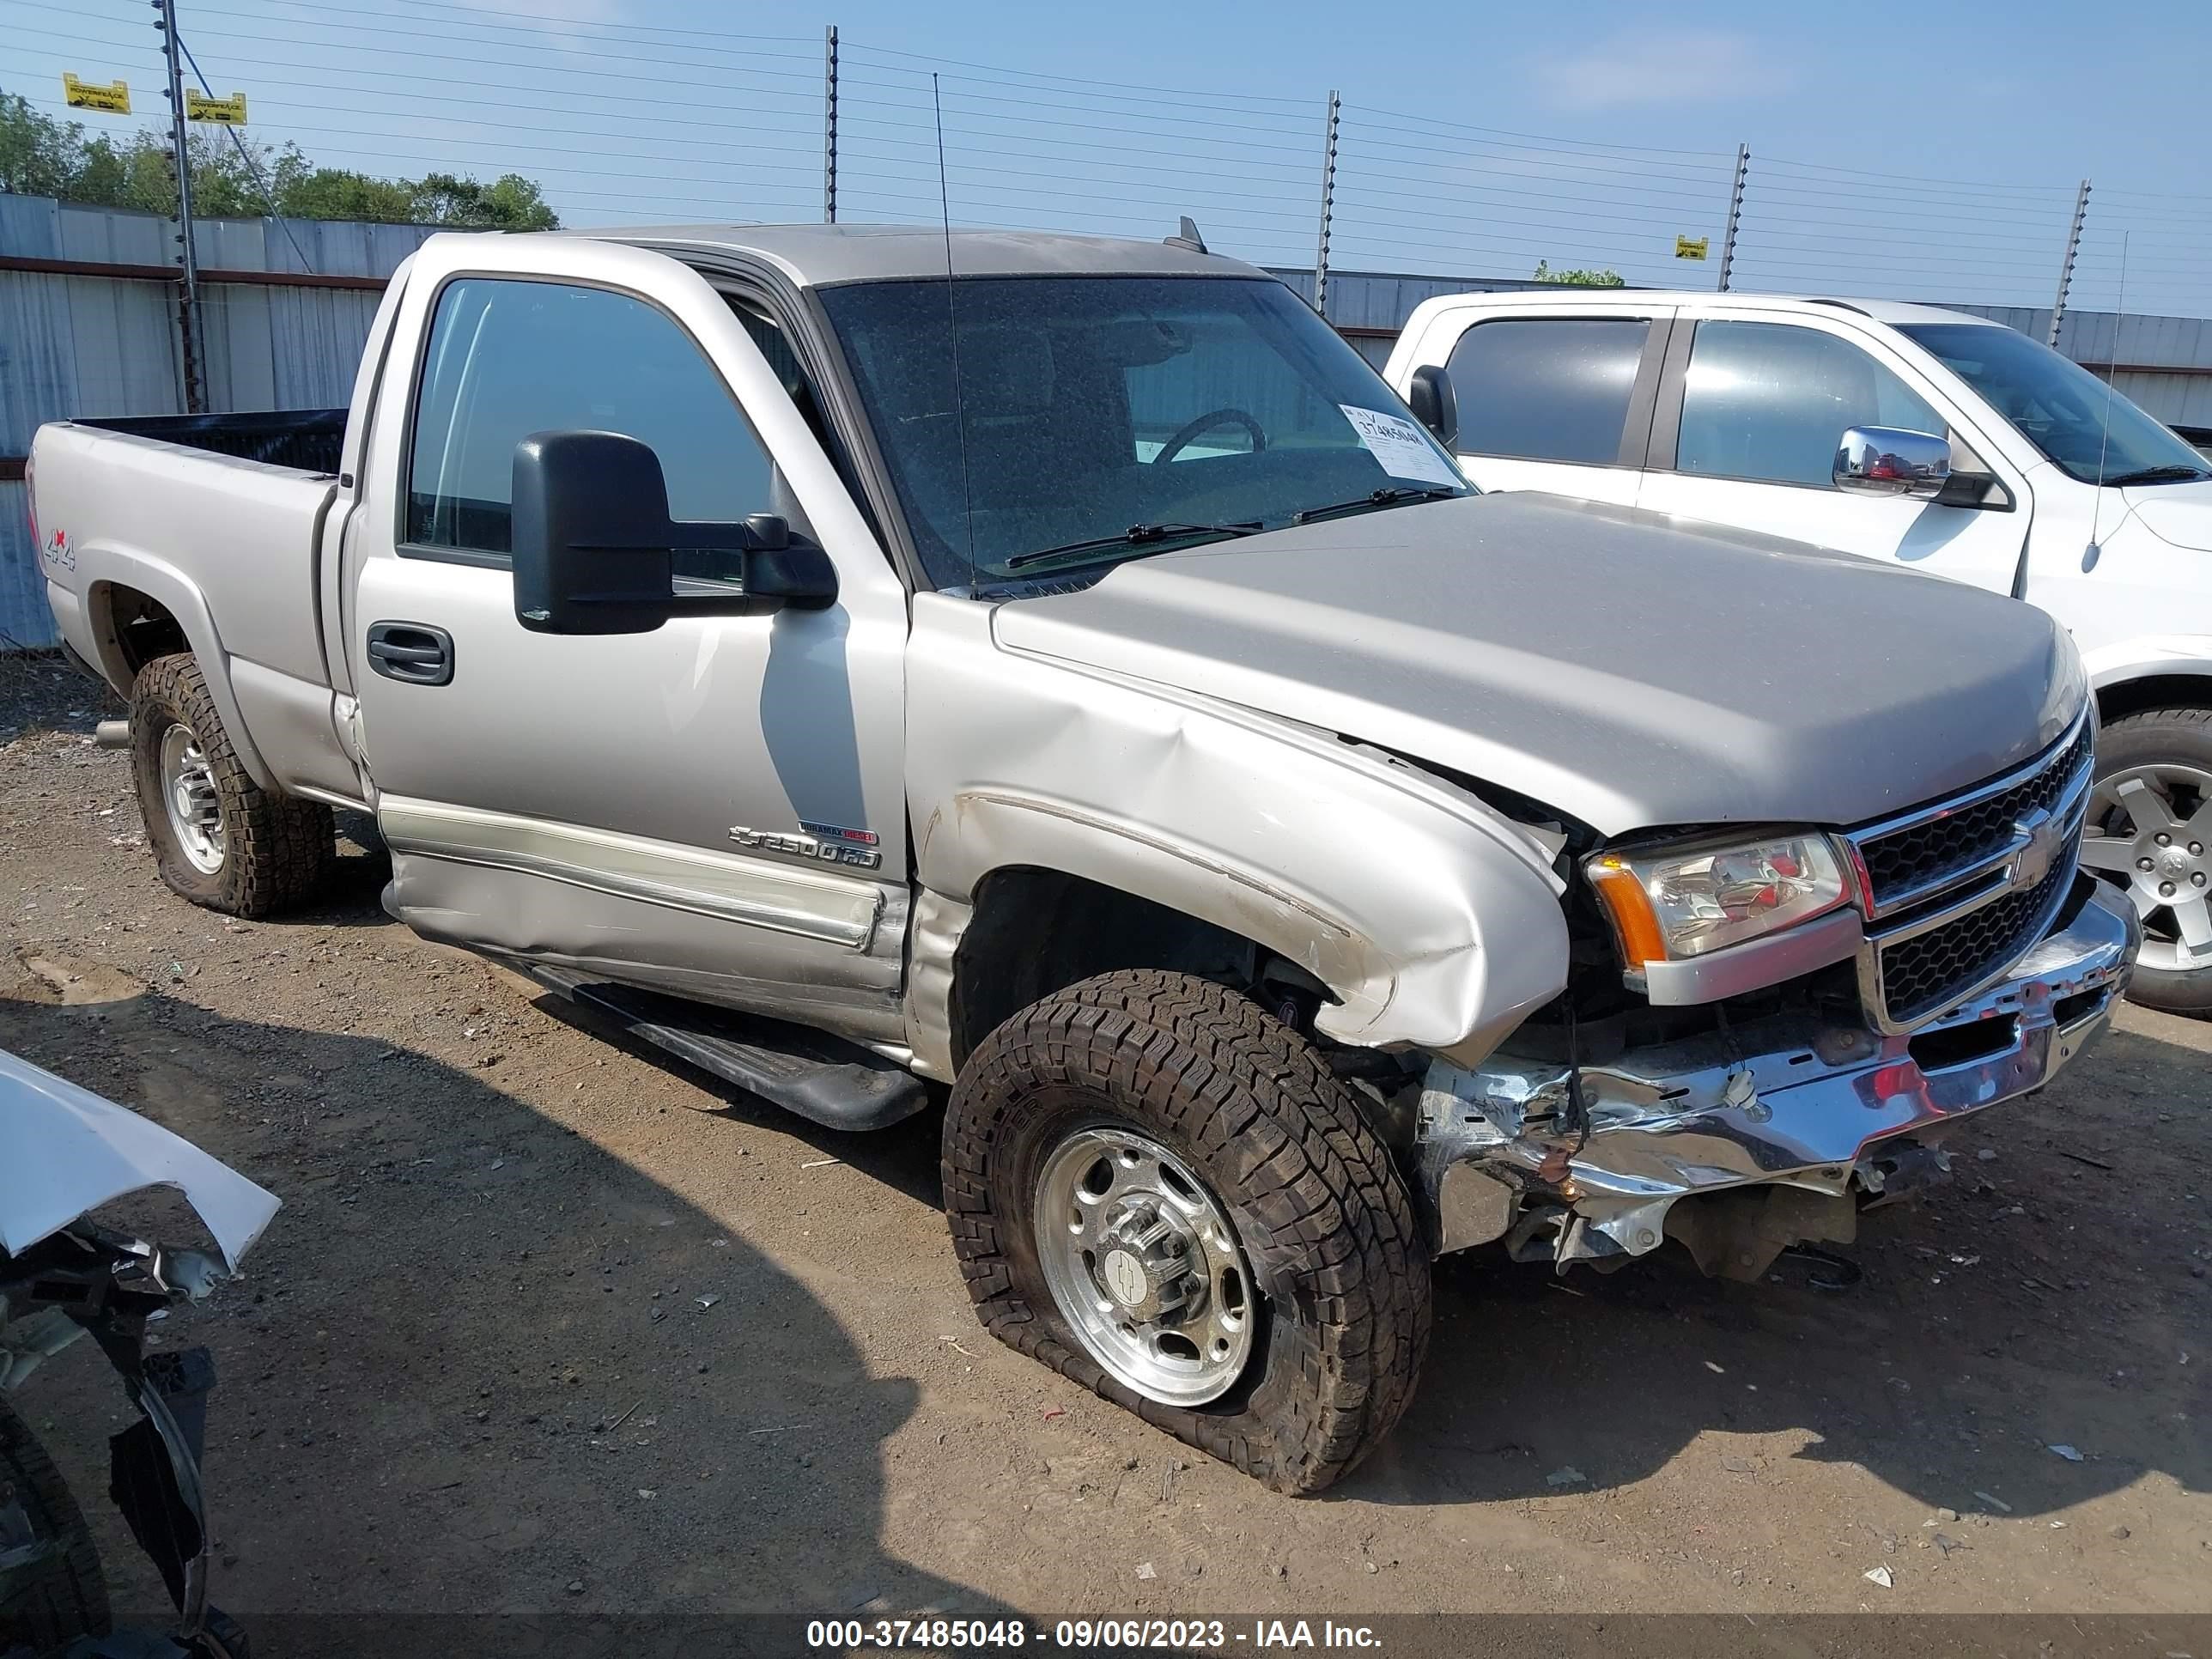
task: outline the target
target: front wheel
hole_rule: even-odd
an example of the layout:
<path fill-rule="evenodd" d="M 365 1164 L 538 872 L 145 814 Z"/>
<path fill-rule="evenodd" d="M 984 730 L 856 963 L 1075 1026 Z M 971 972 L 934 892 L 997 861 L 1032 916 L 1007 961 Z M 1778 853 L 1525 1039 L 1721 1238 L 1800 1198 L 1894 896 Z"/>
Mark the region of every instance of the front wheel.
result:
<path fill-rule="evenodd" d="M 2125 890 L 2143 923 L 2144 937 L 2130 994 L 2131 1000 L 2166 1012 L 2212 1014 L 2212 709 L 2180 708 L 2142 712 L 2110 722 L 2100 735 L 2097 775 L 2081 854 L 2083 862 L 2106 881 Z"/>
<path fill-rule="evenodd" d="M 1411 1397 L 1431 1322 L 1428 1261 L 1406 1187 L 1350 1085 L 1333 1076 L 1312 1045 L 1236 992 L 1185 975 L 1139 969 L 1099 975 L 1033 1005 L 988 1036 L 963 1068 L 945 1122 L 943 1174 L 948 1215 L 969 1293 L 987 1328 L 1011 1346 L 1281 1492 L 1317 1492 L 1352 1467 L 1390 1431 Z"/>

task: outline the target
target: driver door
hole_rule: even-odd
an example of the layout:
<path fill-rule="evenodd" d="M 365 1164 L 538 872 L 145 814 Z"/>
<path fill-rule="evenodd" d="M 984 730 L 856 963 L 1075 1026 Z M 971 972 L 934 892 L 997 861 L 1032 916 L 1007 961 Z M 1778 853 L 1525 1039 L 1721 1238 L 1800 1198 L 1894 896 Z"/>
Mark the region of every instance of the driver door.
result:
<path fill-rule="evenodd" d="M 902 768 L 904 592 L 815 438 L 729 302 L 696 272 L 656 252 L 580 240 L 471 238 L 434 240 L 412 266 L 365 461 L 346 635 L 373 800 L 395 865 L 390 904 L 418 933 L 483 951 L 794 1019 L 864 1040 L 902 1038 L 898 995 L 907 899 Z M 827 550 L 838 571 L 839 599 L 826 610 L 674 617 L 646 634 L 574 636 L 527 631 L 517 622 L 507 553 L 514 445 L 533 431 L 611 429 L 647 442 L 661 462 L 674 518 L 722 521 L 770 512 Z M 678 586 L 736 583 L 739 572 L 712 555 L 679 556 Z"/>

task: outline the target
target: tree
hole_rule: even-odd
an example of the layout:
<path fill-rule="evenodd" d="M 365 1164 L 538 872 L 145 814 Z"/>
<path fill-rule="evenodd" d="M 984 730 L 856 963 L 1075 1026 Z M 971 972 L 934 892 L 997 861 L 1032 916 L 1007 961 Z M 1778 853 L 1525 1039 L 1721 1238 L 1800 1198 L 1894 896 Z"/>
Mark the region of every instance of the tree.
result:
<path fill-rule="evenodd" d="M 1616 270 L 1581 269 L 1554 271 L 1549 268 L 1547 261 L 1540 259 L 1532 276 L 1534 281 L 1547 284 L 1603 287 L 1626 287 L 1625 280 Z"/>
<path fill-rule="evenodd" d="M 427 174 L 413 186 L 416 212 L 414 222 L 469 228 L 516 230 L 539 230 L 558 228 L 557 216 L 543 202 L 538 185 L 517 173 L 504 174 L 488 186 L 440 172 Z"/>
<path fill-rule="evenodd" d="M 533 180 L 507 173 L 489 184 L 440 172 L 416 179 L 380 178 L 354 170 L 316 166 L 294 143 L 274 148 L 233 131 L 191 131 L 186 139 L 195 212 L 212 217 L 283 216 L 449 226 L 456 228 L 537 230 L 557 228 L 560 222 Z M 36 112 L 21 94 L 0 94 L 0 191 L 167 215 L 174 212 L 176 189 L 167 137 L 147 128 L 119 140 L 88 135 L 81 124 L 60 122 Z"/>

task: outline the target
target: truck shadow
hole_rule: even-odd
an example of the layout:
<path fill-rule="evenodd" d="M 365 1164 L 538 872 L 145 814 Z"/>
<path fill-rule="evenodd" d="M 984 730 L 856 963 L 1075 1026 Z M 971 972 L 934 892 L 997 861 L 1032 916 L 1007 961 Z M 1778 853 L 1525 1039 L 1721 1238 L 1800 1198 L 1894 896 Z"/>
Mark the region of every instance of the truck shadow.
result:
<path fill-rule="evenodd" d="M 299 1650 L 336 1650 L 343 1626 L 391 1613 L 559 1613 L 565 1619 L 748 1613 L 854 1616 L 925 1608 L 1000 1618 L 1007 1610 L 883 1551 L 884 1444 L 912 1414 L 918 1390 L 908 1377 L 875 1378 L 835 1316 L 730 1226 L 549 1114 L 440 1061 L 380 1042 L 216 1017 L 100 969 L 61 996 L 0 956 L 0 1045 L 163 1121 L 279 1194 L 286 1203 L 239 1282 L 177 1320 L 169 1344 L 208 1343 L 222 1381 L 212 1401 L 207 1466 L 221 1550 L 216 1600 L 241 1617 L 283 1613 L 295 1637 L 326 1613 L 334 1621 Z M 124 1413 L 112 1378 L 82 1344 L 29 1382 L 22 1398 L 94 1519 L 120 1609 L 156 1611 L 160 1588 L 105 1503 L 105 1439 Z"/>
<path fill-rule="evenodd" d="M 1395 1437 L 1338 1492 L 1346 1498 L 1425 1504 L 1551 1498 L 1631 1485 L 1682 1456 L 1706 1461 L 1698 1485 L 1725 1506 L 1733 1486 L 1789 1480 L 1792 1462 L 1854 1464 L 1932 1507 L 2041 1516 L 2162 1473 L 2190 1492 L 2212 1491 L 2212 1444 L 2206 1433 L 2212 1286 L 2203 1277 L 2202 1224 L 2174 1212 L 2179 1195 L 2201 1192 L 2212 1146 L 2212 1095 L 2203 1053 L 2132 1029 L 2111 1033 L 2089 1060 L 2037 1099 L 1965 1128 L 1953 1147 L 1959 1179 L 1918 1204 L 1867 1213 L 1848 1255 L 1865 1273 L 1844 1292 L 1822 1291 L 1787 1258 L 1759 1285 L 1704 1280 L 1673 1248 L 1606 1276 L 1461 1256 L 1439 1262 L 1437 1331 L 1419 1396 Z"/>

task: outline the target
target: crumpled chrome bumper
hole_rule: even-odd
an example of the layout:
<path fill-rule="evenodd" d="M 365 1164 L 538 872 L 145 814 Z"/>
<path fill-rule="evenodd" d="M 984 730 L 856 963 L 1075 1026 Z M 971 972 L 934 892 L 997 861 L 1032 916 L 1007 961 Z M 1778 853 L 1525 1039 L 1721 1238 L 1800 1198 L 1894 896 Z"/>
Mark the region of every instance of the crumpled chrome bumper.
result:
<path fill-rule="evenodd" d="M 1888 1195 L 1943 1167 L 1946 1156 L 1930 1144 L 1959 1118 L 2041 1087 L 2100 1033 L 2125 986 L 2140 930 L 2135 915 L 2085 873 L 2087 891 L 2060 910 L 2061 922 L 1999 982 L 1949 1014 L 1908 1033 L 1886 1036 L 1802 1016 L 1781 1016 L 1581 1067 L 1582 1109 L 1573 1105 L 1565 1065 L 1498 1054 L 1473 1071 L 1436 1060 L 1424 1078 L 1416 1149 L 1442 1251 L 1506 1238 L 1519 1255 L 1547 1254 L 1561 1262 L 1642 1255 L 1659 1246 L 1681 1199 L 1768 1187 L 1797 1189 L 1780 1215 L 1748 1224 L 1769 1231 L 1803 1224 L 1796 1237 L 1849 1236 L 1820 1230 L 1819 1212 L 1847 1224 L 1863 1194 Z M 1674 1232 L 1706 1261 L 1696 1230 L 1675 1216 Z M 1731 1256 L 1734 1266 L 1752 1267 L 1756 1250 Z"/>

